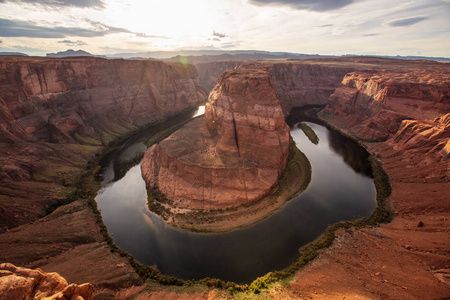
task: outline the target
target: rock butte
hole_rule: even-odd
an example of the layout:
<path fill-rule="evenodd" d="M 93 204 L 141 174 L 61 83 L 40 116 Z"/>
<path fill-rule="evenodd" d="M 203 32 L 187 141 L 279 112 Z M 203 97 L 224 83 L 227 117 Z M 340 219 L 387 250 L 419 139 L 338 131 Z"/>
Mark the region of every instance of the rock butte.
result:
<path fill-rule="evenodd" d="M 276 184 L 286 165 L 290 144 L 290 130 L 284 119 L 284 115 L 276 96 L 270 74 L 263 67 L 245 66 L 224 73 L 210 94 L 204 116 L 191 122 L 160 143 L 148 149 L 141 163 L 143 177 L 150 188 L 157 188 L 169 199 L 170 205 L 179 208 L 202 209 L 214 209 L 227 208 L 250 203 L 258 200 L 269 192 Z"/>

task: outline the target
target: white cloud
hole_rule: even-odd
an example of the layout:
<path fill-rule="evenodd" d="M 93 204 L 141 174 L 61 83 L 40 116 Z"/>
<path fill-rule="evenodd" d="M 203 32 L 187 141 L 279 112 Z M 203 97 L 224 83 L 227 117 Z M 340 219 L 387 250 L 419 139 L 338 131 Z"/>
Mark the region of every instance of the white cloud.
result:
<path fill-rule="evenodd" d="M 448 56 L 450 52 L 450 24 L 448 20 L 450 13 L 450 0 L 423 0 L 395 1 L 389 0 L 367 1 L 346 1 L 334 2 L 330 0 L 315 1 L 273 0 L 192 0 L 188 1 L 174 0 L 157 1 L 137 0 L 132 1 L 120 0 L 86 1 L 84 6 L 60 5 L 58 9 L 46 9 L 39 5 L 31 4 L 32 0 L 10 1 L 0 1 L 0 19 L 18 22 L 13 30 L 4 23 L 0 35 L 10 32 L 9 37 L 2 38 L 4 44 L 26 46 L 39 44 L 38 48 L 48 47 L 48 52 L 64 51 L 67 44 L 58 41 L 82 41 L 87 44 L 85 50 L 97 54 L 117 48 L 129 51 L 196 49 L 204 47 L 265 50 L 323 54 L 370 53 L 401 55 L 419 51 L 425 56 Z M 24 33 L 24 29 L 36 30 L 28 33 L 36 38 L 19 37 L 19 33 Z M 89 8 L 89 4 L 102 2 L 102 7 Z M 207 40 L 214 42 L 214 46 L 203 44 Z M 69 1 L 57 1 L 69 4 Z"/>

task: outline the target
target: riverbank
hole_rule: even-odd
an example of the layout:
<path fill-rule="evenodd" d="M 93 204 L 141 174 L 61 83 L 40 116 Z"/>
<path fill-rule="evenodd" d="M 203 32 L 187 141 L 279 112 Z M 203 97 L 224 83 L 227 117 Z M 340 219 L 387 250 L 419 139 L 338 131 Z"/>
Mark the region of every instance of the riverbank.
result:
<path fill-rule="evenodd" d="M 448 239 L 450 228 L 450 204 L 448 200 L 450 196 L 450 183 L 436 178 L 431 180 L 421 176 L 421 171 L 416 166 L 423 157 L 410 151 L 395 150 L 388 142 L 366 142 L 362 144 L 381 162 L 390 179 L 392 191 L 387 203 L 394 214 L 392 222 L 378 226 L 338 231 L 336 239 L 330 247 L 321 251 L 318 257 L 307 266 L 297 272 L 284 292 L 290 295 L 287 299 L 305 298 L 312 299 L 343 299 L 344 297 L 354 299 L 445 299 L 450 297 L 450 274 Z M 333 127 L 350 136 L 357 137 L 341 122 L 328 115 L 321 117 Z M 430 164 L 436 170 L 448 167 L 448 163 Z"/>
<path fill-rule="evenodd" d="M 291 138 L 291 144 L 290 153 L 286 167 L 276 186 L 264 197 L 260 200 L 250 205 L 242 205 L 234 208 L 221 210 L 196 210 L 169 208 L 168 206 L 159 205 L 155 205 L 154 196 L 150 190 L 148 192 L 148 201 L 149 209 L 161 215 L 166 221 L 170 225 L 193 231 L 202 232 L 224 232 L 248 226 L 257 222 L 271 215 L 279 209 L 288 201 L 306 189 L 311 179 L 311 166 L 306 156 L 296 147 L 295 143 Z"/>

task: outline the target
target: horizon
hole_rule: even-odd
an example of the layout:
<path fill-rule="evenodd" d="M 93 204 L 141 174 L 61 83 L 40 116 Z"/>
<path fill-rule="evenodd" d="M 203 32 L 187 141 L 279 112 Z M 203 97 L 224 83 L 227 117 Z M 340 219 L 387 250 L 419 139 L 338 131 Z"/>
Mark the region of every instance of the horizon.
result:
<path fill-rule="evenodd" d="M 48 53 L 41 55 L 31 55 L 19 52 L 4 52 L 0 51 L 0 55 L 10 56 L 18 56 L 25 55 L 29 57 L 56 57 L 64 58 L 89 56 L 110 59 L 121 58 L 126 59 L 141 58 L 139 59 L 146 58 L 161 60 L 173 59 L 179 56 L 185 57 L 218 56 L 226 54 L 233 55 L 243 54 L 243 53 L 251 55 L 264 54 L 276 56 L 311 56 L 311 58 L 329 58 L 333 57 L 337 58 L 354 57 L 373 57 L 391 59 L 429 59 L 439 61 L 446 62 L 450 60 L 450 56 L 440 56 L 406 55 L 385 55 L 381 54 L 373 55 L 363 55 L 350 53 L 339 55 L 323 55 L 315 53 L 299 53 L 283 51 L 271 52 L 272 51 L 250 49 L 228 50 L 213 49 L 213 50 L 202 49 L 188 50 L 165 50 L 151 51 L 131 52 L 104 54 L 93 54 L 80 48 L 81 49 L 75 49 L 70 48 L 53 53 Z M 72 55 L 68 53 L 71 53 L 81 52 L 86 52 L 86 55 Z M 298 59 L 310 59 L 307 57 L 301 57 Z M 195 52 L 206 52 L 200 54 Z M 186 56 L 182 54 L 186 52 Z"/>
<path fill-rule="evenodd" d="M 106 0 L 85 0 L 81 1 L 59 0 L 0 0 L 0 52 L 20 52 L 32 56 L 43 56 L 72 49 L 81 49 L 95 55 L 112 55 L 122 53 L 134 53 L 168 51 L 262 51 L 314 55 L 397 56 L 450 57 L 450 0 L 410 1 L 406 2 L 382 0 L 377 2 L 350 0 L 329 1 L 291 0 L 198 0 L 184 1 L 172 0 L 162 3 L 150 1 Z"/>

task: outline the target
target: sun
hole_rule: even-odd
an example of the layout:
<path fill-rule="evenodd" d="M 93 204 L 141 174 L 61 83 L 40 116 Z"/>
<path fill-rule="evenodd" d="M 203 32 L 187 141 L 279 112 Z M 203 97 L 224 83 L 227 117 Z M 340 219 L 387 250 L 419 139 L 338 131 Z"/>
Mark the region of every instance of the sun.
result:
<path fill-rule="evenodd" d="M 210 35 L 214 29 L 214 16 L 211 9 L 211 1 L 203 0 L 193 0 L 189 1 L 177 0 L 153 1 L 143 0 L 131 1 L 132 4 L 124 8 L 117 17 L 119 18 L 124 27 L 136 32 L 142 32 L 149 36 L 161 36 L 173 39 L 181 40 L 186 39 L 190 40 L 203 37 Z"/>

